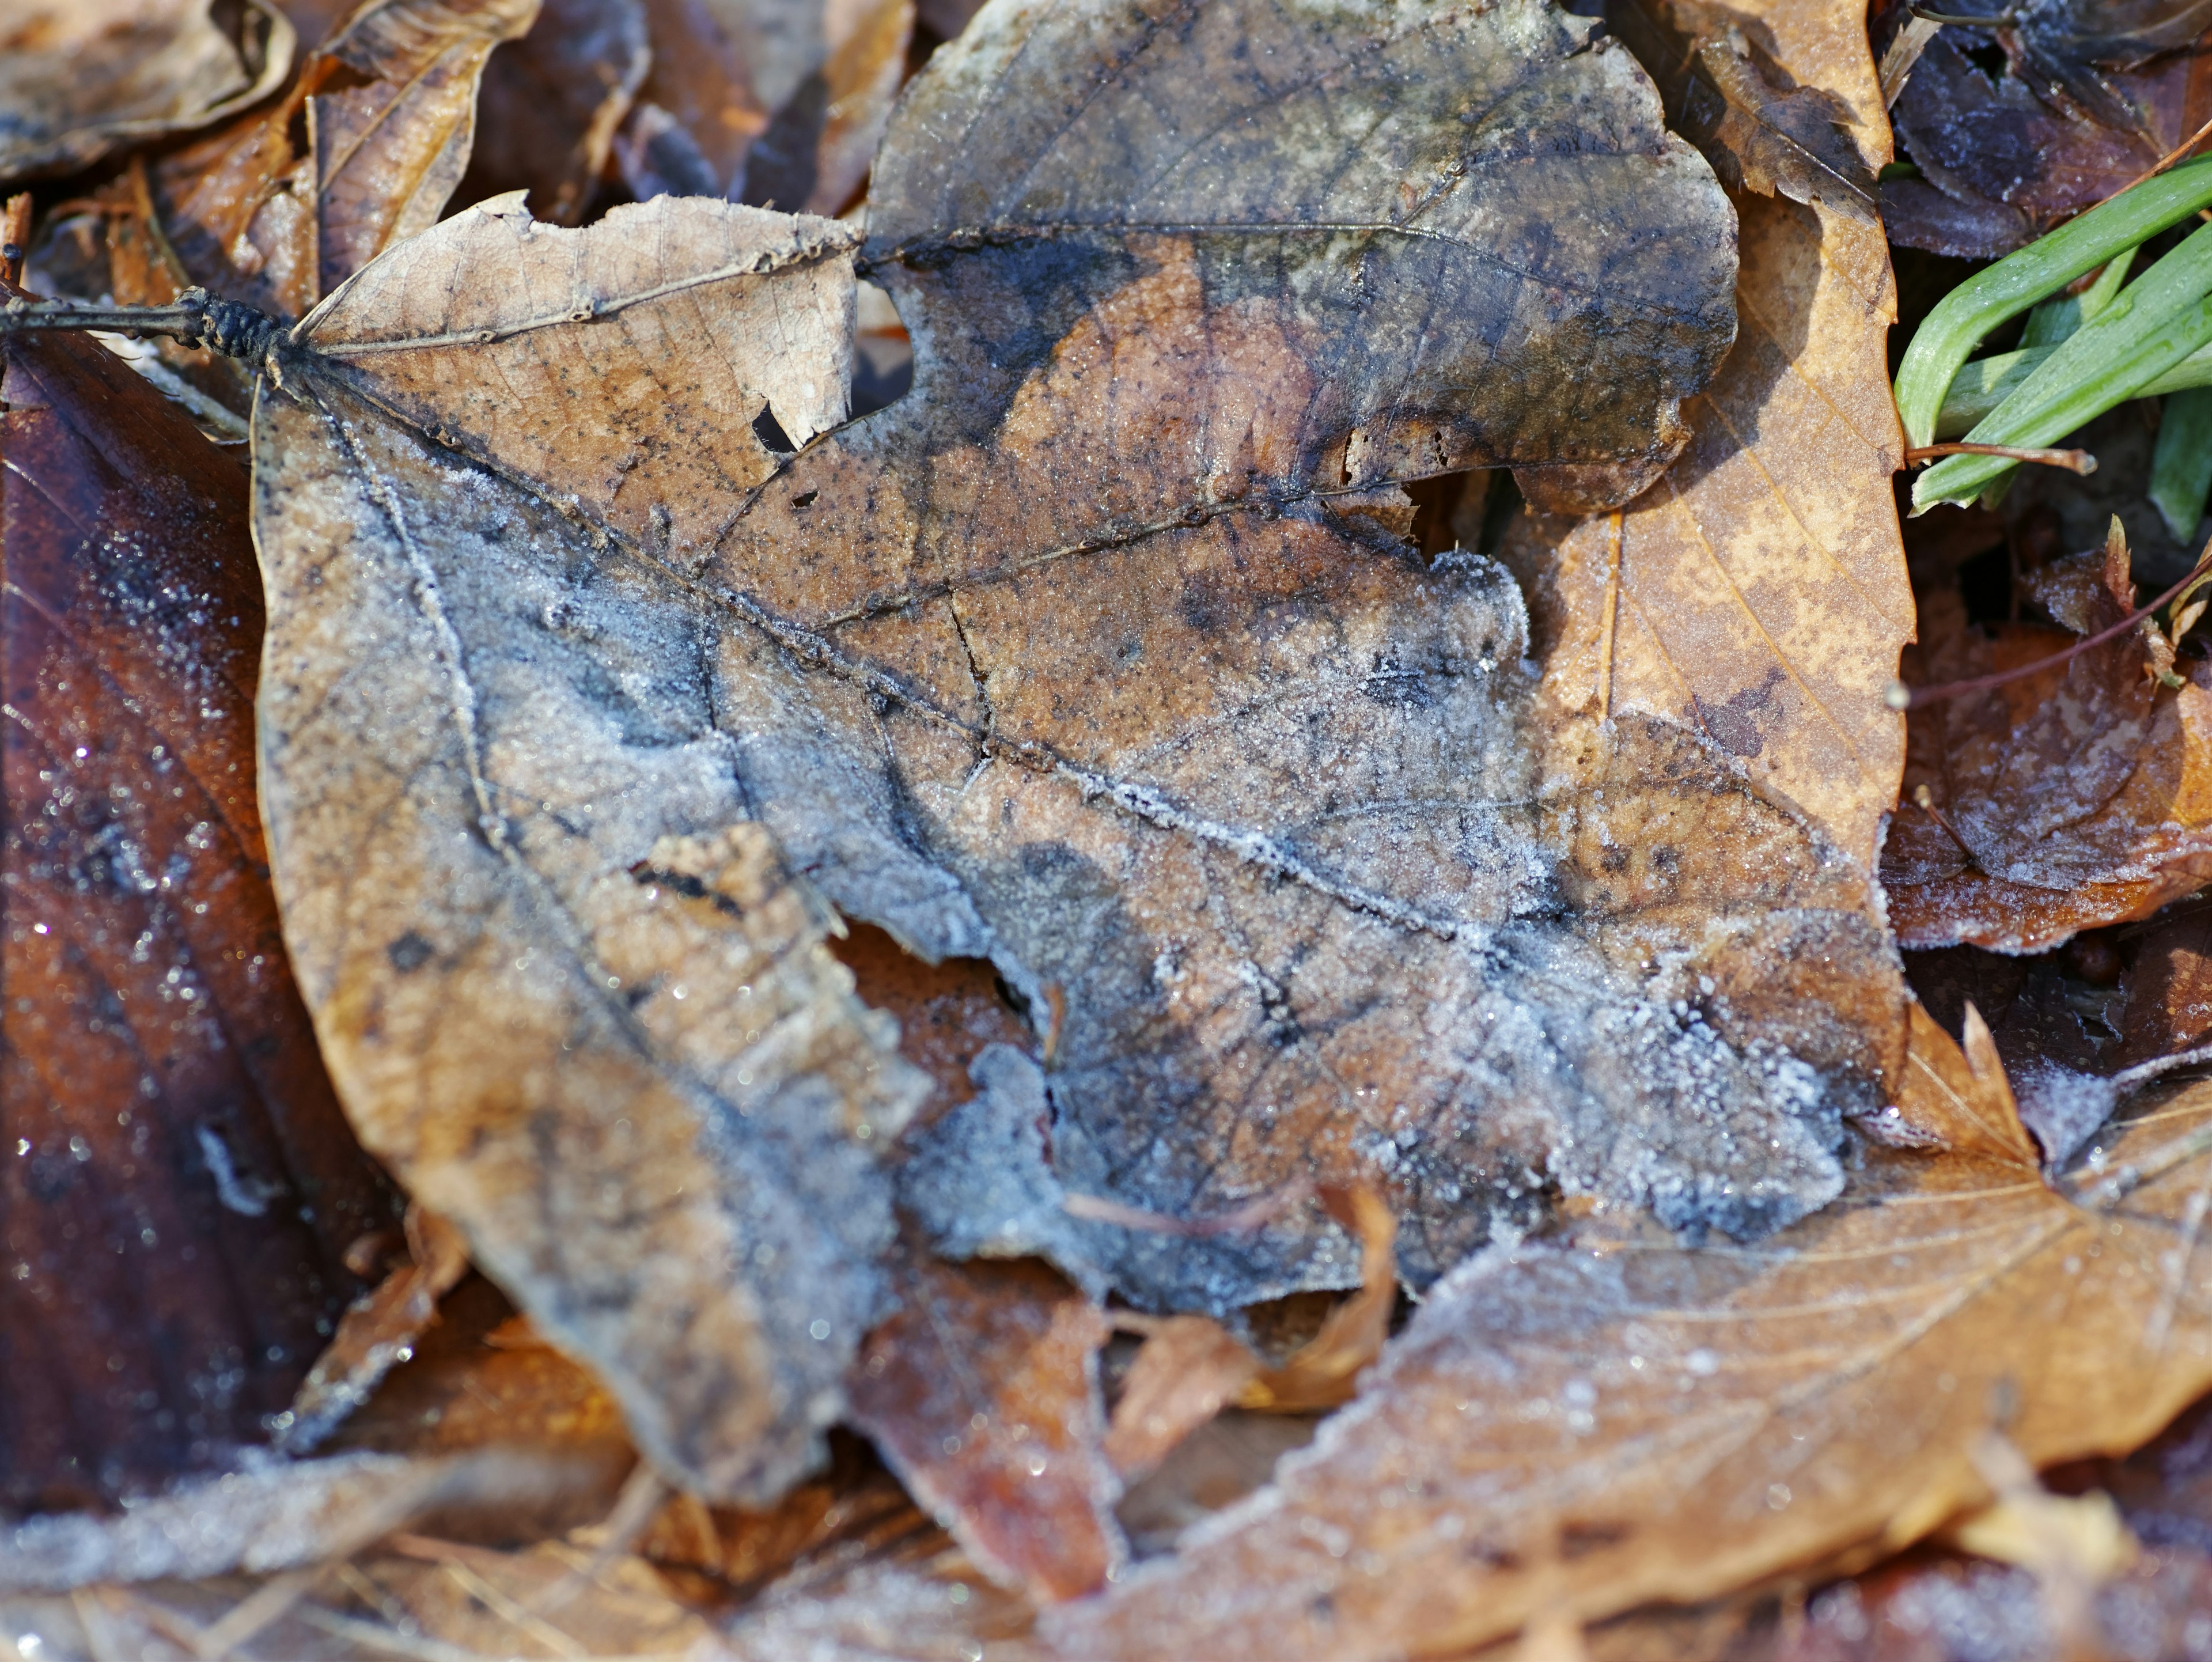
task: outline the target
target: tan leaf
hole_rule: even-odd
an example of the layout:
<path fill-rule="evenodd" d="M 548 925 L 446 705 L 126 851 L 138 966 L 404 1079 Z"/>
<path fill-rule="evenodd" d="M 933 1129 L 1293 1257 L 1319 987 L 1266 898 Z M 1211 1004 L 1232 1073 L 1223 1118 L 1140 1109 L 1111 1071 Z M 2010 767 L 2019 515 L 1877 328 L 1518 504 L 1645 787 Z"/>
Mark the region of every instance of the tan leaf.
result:
<path fill-rule="evenodd" d="M 1882 702 L 1915 618 L 1890 483 L 1904 445 L 1887 385 L 1887 342 L 1896 301 L 1881 227 L 1771 197 L 1742 197 L 1737 342 L 1712 386 L 1683 408 L 1696 440 L 1666 477 L 1619 514 L 1548 530 L 1536 540 L 1558 543 L 1555 599 L 1535 605 L 1541 634 L 1559 631 L 1547 678 L 1561 707 L 1615 715 L 1644 710 L 1680 721 L 1737 760 L 1758 790 L 1796 805 L 1847 855 L 1871 868 L 1881 821 L 1895 805 L 1904 746 L 1901 719 Z M 1769 3 L 1738 13 L 1771 40 L 1771 58 L 1800 86 L 1840 100 L 1870 166 L 1889 160 L 1887 133 L 1860 11 L 1853 6 Z"/>
<path fill-rule="evenodd" d="M 1431 1292 L 1385 1363 L 1307 1452 L 1287 1459 L 1274 1486 L 1188 1542 L 1181 1556 L 1046 1618 L 1062 1652 L 1092 1659 L 1180 1653 L 1221 1659 L 1360 1658 L 1440 1651 L 1511 1633 L 1557 1594 L 1583 1620 L 1654 1599 L 1691 1601 L 1850 1547 L 1899 1547 L 1990 1495 L 1972 1455 L 1996 1427 L 2035 1465 L 2135 1447 L 2212 1380 L 2212 1310 L 2174 1227 L 2212 1184 L 2212 1093 L 2201 1087 L 2108 1134 L 2076 1183 L 2053 1190 L 2031 1166 L 1958 1154 L 1875 1154 L 1845 1200 L 1758 1247 L 1525 1245 L 1476 1257 Z"/>
<path fill-rule="evenodd" d="M 0 107 L 8 113 L 0 137 L 0 182 L 83 167 L 117 147 L 205 126 L 264 96 L 281 84 L 292 65 L 295 32 L 276 7 L 255 0 L 225 11 L 205 0 L 14 0 L 0 21 Z"/>
<path fill-rule="evenodd" d="M 1263 1370 L 1248 1384 L 1237 1399 L 1241 1407 L 1294 1412 L 1327 1409 L 1350 1399 L 1357 1376 L 1382 1353 L 1398 1291 L 1395 1253 L 1395 1221 L 1379 1195 L 1364 1184 L 1332 1199 L 1340 1202 L 1331 1208 L 1361 1243 L 1362 1282 L 1358 1291 L 1328 1313 L 1319 1331 L 1277 1367 Z"/>
<path fill-rule="evenodd" d="M 340 33 L 307 58 L 285 100 L 158 161 L 151 170 L 155 239 L 166 239 L 188 279 L 286 319 L 295 319 L 380 252 L 434 223 L 469 162 L 478 78 L 494 46 L 524 33 L 537 13 L 533 0 L 382 0 L 357 9 Z M 144 295 L 145 303 L 167 304 L 174 291 Z"/>
<path fill-rule="evenodd" d="M 915 1254 L 893 1264 L 899 1312 L 869 1335 L 848 1387 L 853 1422 L 869 1435 L 918 1499 L 933 1510 L 987 1574 L 1044 1603 L 1099 1587 L 1125 1554 L 1110 1509 L 1121 1487 L 1101 1446 L 1106 1429 L 1098 1400 L 1097 1352 L 1109 1331 L 1103 1312 L 1050 1271 L 1034 1264 L 945 1265 Z"/>
<path fill-rule="evenodd" d="M 1883 851 L 1882 876 L 1899 941 L 1909 948 L 1966 943 L 2009 953 L 2040 953 L 2084 928 L 2146 916 L 2212 878 L 2212 672 L 2202 660 L 2182 661 L 2188 672 L 2179 690 L 2166 690 L 2144 673 L 2152 656 L 2142 636 L 2132 634 L 1994 689 L 1949 698 L 1911 711 L 1905 795 Z M 1906 678 L 1916 684 L 1949 683 L 2025 667 L 2067 650 L 2079 637 L 2063 630 L 2028 623 L 1972 625 L 1954 588 L 1924 596 L 1920 612 L 1926 642 L 1907 659 Z M 2051 603 L 2075 621 L 2100 628 L 2126 615 L 2100 582 L 2081 592 L 2050 586 Z"/>

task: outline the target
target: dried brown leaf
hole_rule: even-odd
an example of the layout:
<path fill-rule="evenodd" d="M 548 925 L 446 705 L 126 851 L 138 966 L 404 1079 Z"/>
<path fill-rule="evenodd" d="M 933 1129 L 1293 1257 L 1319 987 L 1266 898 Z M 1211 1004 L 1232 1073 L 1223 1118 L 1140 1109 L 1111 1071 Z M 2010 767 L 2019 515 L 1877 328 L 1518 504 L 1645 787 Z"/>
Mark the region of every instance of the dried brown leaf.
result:
<path fill-rule="evenodd" d="M 1382 1368 L 1269 1489 L 1189 1539 L 1179 1558 L 1047 1616 L 1047 1631 L 1066 1655 L 1360 1658 L 1441 1650 L 1507 1634 L 1553 1603 L 1587 1620 L 1650 1599 L 1692 1600 L 1853 1546 L 1903 1545 L 1989 1495 L 1972 1453 L 1995 1427 L 2036 1464 L 2134 1447 L 2212 1380 L 2212 1314 L 2174 1231 L 2212 1184 L 2212 1095 L 2200 1087 L 2107 1134 L 2078 1182 L 2054 1190 L 2032 1165 L 1964 1155 L 1877 1154 L 1844 1202 L 1756 1248 L 1521 1246 L 1478 1257 L 1432 1291 Z M 2048 1324 L 2063 1314 L 2069 1339 L 2054 1346 Z"/>
<path fill-rule="evenodd" d="M 280 10 L 257 0 L 223 9 L 205 0 L 13 0 L 0 21 L 0 182 L 83 167 L 117 147 L 204 126 L 260 99 L 280 85 L 291 67 L 295 33 Z"/>
<path fill-rule="evenodd" d="M 1362 1283 L 1358 1290 L 1327 1314 L 1318 1332 L 1278 1367 L 1261 1371 L 1237 1397 L 1240 1407 L 1285 1412 L 1308 1412 L 1334 1408 L 1350 1399 L 1357 1377 L 1379 1355 L 1388 1336 L 1398 1288 L 1395 1251 L 1395 1221 L 1380 1195 L 1363 1184 L 1334 1197 L 1332 1209 L 1361 1243 Z"/>
<path fill-rule="evenodd" d="M 1882 701 L 1915 618 L 1890 481 L 1903 453 L 1887 378 L 1887 341 L 1896 298 L 1881 227 L 1783 199 L 1740 198 L 1742 262 L 1737 286 L 1738 341 L 1712 386 L 1683 409 L 1698 437 L 1666 477 L 1616 518 L 1593 517 L 1574 528 L 1527 527 L 1540 546 L 1556 542 L 1558 569 L 1550 600 L 1535 599 L 1541 634 L 1559 633 L 1546 668 L 1559 703 L 1603 715 L 1648 710 L 1701 734 L 1740 763 L 1758 790 L 1796 805 L 1846 853 L 1871 867 L 1903 764 L 1902 721 Z M 1850 7 L 1771 4 L 1734 13 L 1759 33 L 1779 69 L 1851 112 L 1868 166 L 1887 161 L 1887 128 L 1859 12 Z"/>
<path fill-rule="evenodd" d="M 799 1473 L 838 1406 L 837 1384 L 878 1302 L 872 1263 L 890 1242 L 889 1187 L 874 1159 L 926 1088 L 822 946 L 830 918 L 748 813 L 729 742 L 687 698 L 683 635 L 706 619 L 653 576 L 574 589 L 593 557 L 550 502 L 514 491 L 500 475 L 525 468 L 560 495 L 617 488 L 644 454 L 690 463 L 705 488 L 678 500 L 678 537 L 775 465 L 746 424 L 769 394 L 784 430 L 808 434 L 831 417 L 842 390 L 852 279 L 836 228 L 709 203 L 665 201 L 573 234 L 538 229 L 511 199 L 416 238 L 318 314 L 289 398 L 262 399 L 256 464 L 272 624 L 263 777 L 296 961 L 354 1121 L 422 1200 L 462 1227 L 475 1257 L 562 1348 L 588 1361 L 625 1406 L 641 1449 L 709 1495 L 770 1496 Z M 516 404 L 513 390 L 554 371 L 605 400 L 592 424 L 559 397 Z M 392 411 L 428 400 L 440 435 L 497 460 L 499 472 L 467 466 Z M 574 546 L 586 565 L 537 568 L 538 551 Z M 525 630 L 514 656 L 489 648 L 489 627 Z M 721 284 L 713 312 L 696 309 L 705 283 Z"/>
<path fill-rule="evenodd" d="M 1694 0 L 1617 0 L 1607 14 L 1659 82 L 1674 125 L 1700 148 L 1731 190 L 1788 197 L 1870 225 L 1875 222 L 1875 175 L 1851 131 L 1862 108 L 1820 86 L 1799 84 L 1775 58 L 1778 49 L 1804 56 L 1802 37 L 1783 46 L 1764 19 L 1767 6 L 1740 11 Z"/>
<path fill-rule="evenodd" d="M 478 79 L 495 46 L 522 34 L 536 15 L 536 0 L 386 0 L 358 8 L 339 33 L 307 58 L 283 101 L 160 160 L 150 170 L 155 222 L 130 233 L 167 246 L 174 275 L 289 320 L 299 317 L 379 253 L 435 222 L 470 161 Z M 143 295 L 118 288 L 118 300 L 165 305 L 178 290 L 159 283 Z"/>
<path fill-rule="evenodd" d="M 0 417 L 0 745 L 8 822 L 0 837 L 0 978 L 9 994 L 0 1024 L 0 1506 L 85 1505 L 225 1461 L 283 1408 L 360 1279 L 344 1263 L 349 1247 L 395 1223 L 395 1197 L 342 1118 L 283 953 L 255 796 L 252 701 L 263 611 L 248 531 L 246 472 L 117 360 L 88 341 L 11 344 Z"/>
<path fill-rule="evenodd" d="M 2152 654 L 2142 636 L 2132 634 L 1997 688 L 1938 702 L 1911 711 L 1904 795 L 1882 853 L 1882 878 L 1898 937 L 1905 947 L 1938 947 L 1962 941 L 2014 953 L 2040 952 L 2083 929 L 2144 916 L 2212 877 L 2212 672 L 2202 660 L 2185 661 L 2184 685 L 2169 691 L 2146 674 Z M 2031 623 L 1971 625 L 1954 588 L 1922 598 L 1923 643 L 1905 658 L 1905 677 L 1915 684 L 1947 683 L 2027 667 L 2064 651 L 2079 637 L 2063 630 Z M 2079 624 L 2101 628 L 2125 615 L 2098 577 L 2078 594 L 2052 588 L 2051 603 Z"/>
<path fill-rule="evenodd" d="M 2121 1045 L 2113 1060 L 2125 1066 L 2193 1047 L 2212 1032 L 2212 909 L 2199 902 L 2179 906 L 2153 920 L 2140 935 L 2126 976 Z"/>
<path fill-rule="evenodd" d="M 1163 1318 L 1151 1327 L 1124 1377 L 1103 1446 L 1107 1458 L 1126 1482 L 1133 1483 L 1150 1475 L 1184 1439 L 1232 1403 L 1263 1365 L 1252 1350 L 1209 1317 L 1182 1315 Z"/>
<path fill-rule="evenodd" d="M 985 1573 L 1042 1604 L 1095 1590 L 1119 1566 L 1125 1552 L 1110 1511 L 1121 1486 L 1101 1446 L 1106 1428 L 1098 1398 L 1097 1352 L 1109 1331 L 1103 1312 L 1049 1270 L 1032 1263 L 947 1265 L 914 1253 L 893 1263 L 898 1312 L 869 1335 L 848 1385 L 851 1422 L 868 1434 L 918 1500 L 933 1509 Z"/>

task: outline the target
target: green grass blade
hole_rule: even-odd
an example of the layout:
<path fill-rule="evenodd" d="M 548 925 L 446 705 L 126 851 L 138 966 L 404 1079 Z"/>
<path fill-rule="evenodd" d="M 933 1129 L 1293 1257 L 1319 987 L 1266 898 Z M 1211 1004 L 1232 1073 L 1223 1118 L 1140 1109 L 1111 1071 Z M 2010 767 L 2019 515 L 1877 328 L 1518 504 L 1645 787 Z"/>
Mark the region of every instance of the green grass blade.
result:
<path fill-rule="evenodd" d="M 2049 356 L 2052 348 L 2045 345 L 1975 360 L 1964 366 L 1953 382 L 1938 417 L 1936 435 L 1940 440 L 1961 438 L 1994 411 Z M 2212 346 L 2200 350 L 2142 389 L 2137 397 L 2164 396 L 2195 388 L 2212 387 Z"/>
<path fill-rule="evenodd" d="M 2191 543 L 2212 490 L 2212 389 L 2199 387 L 2168 397 L 2162 410 L 2148 495 L 2177 540 Z"/>
<path fill-rule="evenodd" d="M 2139 250 L 2132 247 L 2107 262 L 2093 283 L 2080 294 L 2059 293 L 2038 302 L 2030 313 L 2021 341 L 2021 347 L 2057 346 L 2106 309 L 2119 293 Z"/>
<path fill-rule="evenodd" d="M 2139 393 L 2152 381 L 2212 341 L 2212 225 L 2205 225 L 2159 261 L 2104 312 L 2057 347 L 1999 407 L 1966 435 L 1972 441 L 2022 447 L 2051 446 L 2106 410 Z M 2019 465 L 2002 458 L 1954 455 L 1922 473 L 1912 493 L 1915 513 L 1942 502 L 1967 500 Z"/>
<path fill-rule="evenodd" d="M 1930 443 L 1948 387 L 1977 345 L 1991 329 L 2212 202 L 2212 156 L 2185 164 L 2126 191 L 1972 277 L 1942 299 L 1917 332 L 1894 383 L 1897 405 L 1910 445 Z"/>

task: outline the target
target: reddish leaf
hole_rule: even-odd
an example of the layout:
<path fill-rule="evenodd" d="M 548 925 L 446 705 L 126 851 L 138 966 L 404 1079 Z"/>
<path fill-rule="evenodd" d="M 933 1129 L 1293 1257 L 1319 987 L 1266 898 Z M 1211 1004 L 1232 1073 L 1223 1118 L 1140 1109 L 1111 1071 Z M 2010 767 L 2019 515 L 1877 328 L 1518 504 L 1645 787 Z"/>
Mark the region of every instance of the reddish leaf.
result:
<path fill-rule="evenodd" d="M 280 942 L 254 791 L 252 703 L 263 608 L 246 525 L 246 472 L 114 357 L 88 342 L 58 341 L 12 349 L 4 390 L 0 671 L 4 673 L 4 888 L 0 888 L 0 977 L 9 995 L 0 1035 L 0 1504 L 76 1504 L 221 1462 L 226 1446 L 260 1437 L 263 1416 L 283 1409 L 357 1282 L 341 1260 L 348 1245 L 393 1222 L 393 1196 L 341 1118 Z"/>
<path fill-rule="evenodd" d="M 987 1574 L 1041 1600 L 1064 1598 L 1099 1586 L 1123 1554 L 1109 1510 L 1120 1486 L 1101 1448 L 1106 1428 L 1098 1401 L 1096 1354 L 1109 1330 L 1102 1312 L 1051 1271 L 1032 1263 L 943 1264 L 916 1254 L 895 1271 L 901 1311 L 871 1333 L 848 1385 L 851 1419 L 869 1434 L 916 1496 L 937 1512 Z"/>

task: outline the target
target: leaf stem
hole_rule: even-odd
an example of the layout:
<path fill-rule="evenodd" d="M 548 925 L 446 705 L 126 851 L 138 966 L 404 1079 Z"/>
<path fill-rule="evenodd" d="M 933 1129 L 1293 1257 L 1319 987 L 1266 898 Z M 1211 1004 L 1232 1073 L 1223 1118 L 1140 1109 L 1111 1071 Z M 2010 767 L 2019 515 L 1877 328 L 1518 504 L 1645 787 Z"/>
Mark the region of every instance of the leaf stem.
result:
<path fill-rule="evenodd" d="M 2020 462 L 2053 466 L 2086 476 L 2096 472 L 2097 460 L 2088 452 L 2080 449 L 2015 447 L 1970 441 L 1950 441 L 1910 448 L 1905 453 L 1907 466 L 1914 466 L 1950 455 L 1978 455 L 2006 458 Z"/>
<path fill-rule="evenodd" d="M 1893 684 L 1886 702 L 1900 710 L 1923 708 L 1949 698 L 1992 689 L 2069 662 L 2072 659 L 2123 634 L 2180 595 L 2195 582 L 2212 575 L 2212 543 L 2209 543 L 2203 555 L 2192 569 L 2162 594 L 2117 623 L 2057 654 L 2014 668 L 1978 678 L 1927 687 L 1911 687 L 1901 682 Z"/>

